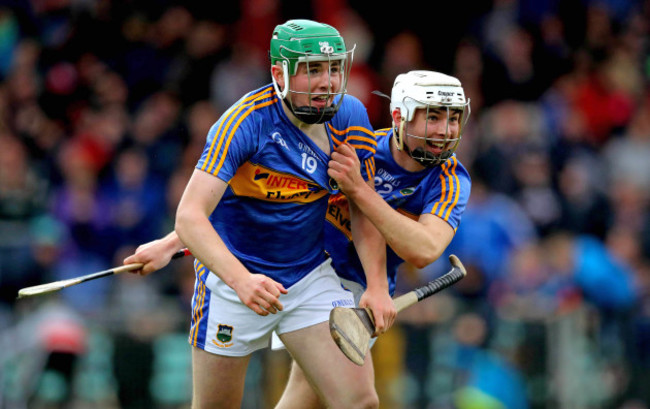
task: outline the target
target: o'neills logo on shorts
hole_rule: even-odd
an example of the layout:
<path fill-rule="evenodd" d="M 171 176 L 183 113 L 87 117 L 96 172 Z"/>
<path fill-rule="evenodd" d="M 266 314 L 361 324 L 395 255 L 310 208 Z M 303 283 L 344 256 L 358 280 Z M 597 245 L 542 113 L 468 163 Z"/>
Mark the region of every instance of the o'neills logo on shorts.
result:
<path fill-rule="evenodd" d="M 312 181 L 303 179 L 291 174 L 279 172 L 259 165 L 246 162 L 239 168 L 229 184 L 234 193 L 239 196 L 245 196 L 267 201 L 282 202 L 290 202 L 307 203 L 315 201 L 326 195 L 328 191 Z"/>
<path fill-rule="evenodd" d="M 233 327 L 228 325 L 219 324 L 216 336 L 217 337 L 211 341 L 218 346 L 223 348 L 227 348 L 233 346 L 232 337 L 233 331 Z"/>
<path fill-rule="evenodd" d="M 341 299 L 333 301 L 332 302 L 332 306 L 335 307 L 349 307 L 354 306 L 354 301 L 349 299 Z"/>

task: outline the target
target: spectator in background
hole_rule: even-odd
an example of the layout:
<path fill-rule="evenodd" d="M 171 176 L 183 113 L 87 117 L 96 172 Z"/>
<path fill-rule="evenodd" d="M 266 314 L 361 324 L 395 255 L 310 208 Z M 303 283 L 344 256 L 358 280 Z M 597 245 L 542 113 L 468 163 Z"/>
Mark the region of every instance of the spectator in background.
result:
<path fill-rule="evenodd" d="M 533 222 L 539 234 L 543 236 L 558 225 L 561 215 L 561 208 L 560 197 L 553 183 L 552 164 L 545 150 L 537 149 L 531 149 L 519 154 L 517 158 L 513 158 L 513 171 L 516 184 L 516 189 L 513 196 L 528 215 Z"/>
<path fill-rule="evenodd" d="M 69 233 L 70 240 L 62 243 L 61 263 L 56 272 L 56 280 L 67 279 L 106 269 L 111 260 L 114 244 L 109 241 L 111 229 L 109 211 L 109 202 L 100 193 L 98 170 L 93 156 L 86 146 L 70 139 L 58 154 L 57 162 L 62 174 L 62 183 L 54 189 L 51 199 L 51 213 L 62 222 Z M 72 288 L 62 296 L 71 305 L 81 309 L 90 315 L 97 313 L 102 310 L 109 290 L 110 282 L 97 280 L 82 288 Z"/>
<path fill-rule="evenodd" d="M 230 106 L 231 102 L 247 91 L 251 85 L 258 86 L 262 86 L 267 80 L 267 55 L 262 51 L 251 47 L 244 43 L 236 43 L 232 45 L 232 52 L 229 58 L 217 64 L 211 74 L 210 81 L 210 100 L 220 113 L 224 111 Z"/>
<path fill-rule="evenodd" d="M 567 159 L 558 174 L 557 188 L 561 203 L 561 216 L 557 226 L 563 229 L 579 234 L 587 234 L 604 240 L 613 218 L 611 204 L 604 192 L 605 188 L 599 185 L 598 181 L 604 179 L 599 174 L 598 170 L 602 165 L 594 156 L 582 154 Z"/>
<path fill-rule="evenodd" d="M 10 133 L 0 132 L 0 201 L 0 305 L 5 306 L 13 305 L 18 289 L 36 284 L 43 279 L 33 267 L 30 228 L 32 222 L 45 213 L 47 206 L 48 183 L 32 168 L 27 150 L 21 141 Z"/>
<path fill-rule="evenodd" d="M 626 179 L 643 191 L 650 191 L 650 163 L 647 159 L 650 155 L 650 97 L 645 99 L 641 105 L 637 107 L 634 115 L 628 125 L 622 131 L 621 135 L 609 141 L 603 150 L 603 154 L 608 172 L 612 179 Z"/>
<path fill-rule="evenodd" d="M 384 48 L 384 52 L 381 63 L 380 78 L 382 89 L 390 89 L 394 80 L 399 74 L 413 70 L 425 70 L 429 68 L 423 58 L 422 40 L 409 30 L 404 30 L 389 39 Z M 377 129 L 391 126 L 390 122 L 384 119 L 385 123 L 381 123 L 381 117 L 379 123 L 374 124 Z"/>
<path fill-rule="evenodd" d="M 490 352 L 484 348 L 488 333 L 487 324 L 483 317 L 474 313 L 467 313 L 460 316 L 453 327 L 455 346 L 452 359 L 454 369 L 459 373 L 455 378 L 457 383 L 453 398 L 454 406 L 459 409 L 480 408 L 494 408 L 523 409 L 529 408 L 528 400 L 525 393 L 524 378 L 514 362 L 510 362 L 503 357 Z"/>
<path fill-rule="evenodd" d="M 146 154 L 149 170 L 154 178 L 167 179 L 174 171 L 177 164 L 176 161 L 187 142 L 187 136 L 180 123 L 181 119 L 182 106 L 177 95 L 171 92 L 159 91 L 149 96 L 140 106 L 133 116 L 133 123 L 129 130 L 124 148 L 134 145 Z"/>
<path fill-rule="evenodd" d="M 580 290 L 583 296 L 603 312 L 627 312 L 636 302 L 637 298 L 632 267 L 625 259 L 620 258 L 621 253 L 618 245 L 619 241 L 612 236 L 609 248 L 593 237 L 562 232 L 558 232 L 546 238 L 549 264 L 556 273 L 569 274 L 575 284 Z M 602 291 L 604 287 L 608 291 Z M 608 324 L 604 324 L 605 329 Z"/>
<path fill-rule="evenodd" d="M 185 6 L 173 5 L 161 11 L 157 20 L 153 21 L 149 14 L 138 10 L 132 10 L 129 15 L 125 17 L 121 29 L 125 44 L 118 65 L 120 71 L 130 91 L 129 106 L 130 110 L 137 109 L 144 100 L 161 90 L 174 86 L 174 76 L 178 67 L 178 59 L 184 52 L 185 42 L 196 20 Z"/>
<path fill-rule="evenodd" d="M 450 253 L 456 254 L 464 263 L 466 267 L 477 266 L 473 271 L 477 276 L 483 278 L 482 291 L 486 290 L 494 280 L 502 276 L 506 265 L 514 250 L 537 239 L 538 235 L 530 218 L 516 202 L 507 196 L 491 191 L 478 174 L 473 174 L 472 198 L 469 202 L 463 218 L 463 224 L 458 230 L 448 249 Z M 489 247 L 483 244 L 490 243 Z"/>
<path fill-rule="evenodd" d="M 186 107 L 198 101 L 210 98 L 210 80 L 215 67 L 230 56 L 230 45 L 226 40 L 227 27 L 217 22 L 205 19 L 195 21 L 189 29 L 186 40 L 184 52 L 176 55 L 176 59 L 172 63 L 169 75 L 167 79 L 172 91 L 176 92 L 179 96 L 182 106 Z"/>
<path fill-rule="evenodd" d="M 112 237 L 106 244 L 116 246 L 114 251 L 123 246 L 131 246 L 144 241 L 152 240 L 161 234 L 160 229 L 165 209 L 162 205 L 165 196 L 164 185 L 158 176 L 151 171 L 148 159 L 143 150 L 133 147 L 122 150 L 115 159 L 115 164 L 108 182 L 104 183 L 101 194 L 107 198 Z"/>
<path fill-rule="evenodd" d="M 372 92 L 381 88 L 382 83 L 378 74 L 369 64 L 370 55 L 377 44 L 371 29 L 359 14 L 351 10 L 346 10 L 341 13 L 341 18 L 343 26 L 342 33 L 344 38 L 348 38 L 350 42 L 356 44 L 355 53 L 355 62 L 351 71 L 351 78 L 349 86 L 349 93 L 360 99 L 363 104 L 366 108 L 371 123 L 377 125 L 381 123 L 385 123 L 385 112 L 390 109 L 385 98 L 379 98 Z"/>
<path fill-rule="evenodd" d="M 15 15 L 14 14 L 11 9 L 4 6 L 0 6 L 0 33 L 0 78 L 3 80 L 12 67 L 12 58 L 20 40 L 20 26 Z"/>
<path fill-rule="evenodd" d="M 550 143 L 545 137 L 545 131 L 542 113 L 536 105 L 508 99 L 484 111 L 481 118 L 479 131 L 481 135 L 480 144 L 475 158 L 474 167 L 487 184 L 489 188 L 506 194 L 516 194 L 517 188 L 515 161 L 522 155 L 532 150 L 547 150 Z"/>

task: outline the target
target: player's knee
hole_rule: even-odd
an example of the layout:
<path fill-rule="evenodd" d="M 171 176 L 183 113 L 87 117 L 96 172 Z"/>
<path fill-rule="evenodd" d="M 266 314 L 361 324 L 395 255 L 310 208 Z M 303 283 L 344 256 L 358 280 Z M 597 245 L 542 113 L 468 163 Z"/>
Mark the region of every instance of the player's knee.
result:
<path fill-rule="evenodd" d="M 374 409 L 378 409 L 379 407 L 379 399 L 377 394 L 373 389 L 373 392 L 365 395 L 363 400 L 356 405 L 354 405 L 355 408 Z"/>
<path fill-rule="evenodd" d="M 373 389 L 362 394 L 358 395 L 351 401 L 346 403 L 345 407 L 351 409 L 375 409 L 379 408 L 379 399 L 376 391 Z"/>

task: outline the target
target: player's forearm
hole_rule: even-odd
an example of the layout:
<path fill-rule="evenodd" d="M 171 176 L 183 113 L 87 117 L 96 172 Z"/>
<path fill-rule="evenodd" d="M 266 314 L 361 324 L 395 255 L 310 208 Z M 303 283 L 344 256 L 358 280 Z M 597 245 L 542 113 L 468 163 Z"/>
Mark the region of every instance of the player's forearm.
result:
<path fill-rule="evenodd" d="M 437 237 L 435 231 L 419 222 L 399 213 L 384 201 L 378 193 L 366 186 L 361 187 L 348 195 L 348 199 L 355 204 L 379 231 L 387 243 L 399 257 L 417 267 L 422 268 L 438 259 L 446 248 L 447 242 Z"/>
<path fill-rule="evenodd" d="M 245 277 L 250 274 L 237 258 L 232 254 L 218 234 L 214 229 L 207 217 L 199 211 L 193 211 L 179 206 L 177 213 L 175 230 L 180 240 L 205 267 L 216 274 L 229 286 L 234 289 L 242 282 Z"/>
<path fill-rule="evenodd" d="M 164 237 L 160 239 L 160 244 L 166 254 L 174 254 L 180 250 L 186 247 L 176 232 L 177 231 L 172 231 Z"/>
<path fill-rule="evenodd" d="M 386 270 L 386 243 L 380 233 L 370 220 L 357 208 L 354 203 L 350 202 L 351 225 L 351 229 L 354 245 L 363 267 L 366 277 L 367 287 L 371 289 L 379 288 L 388 292 L 388 284 Z"/>

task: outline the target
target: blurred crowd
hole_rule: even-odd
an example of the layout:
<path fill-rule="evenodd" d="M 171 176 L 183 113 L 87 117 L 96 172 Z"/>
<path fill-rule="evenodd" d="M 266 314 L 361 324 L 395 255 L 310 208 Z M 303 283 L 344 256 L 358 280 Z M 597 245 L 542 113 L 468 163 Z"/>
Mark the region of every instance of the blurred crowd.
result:
<path fill-rule="evenodd" d="M 16 301 L 19 288 L 86 274 L 116 266 L 140 244 L 160 237 L 172 229 L 176 206 L 203 147 L 207 131 L 224 110 L 246 92 L 269 82 L 268 42 L 274 26 L 291 18 L 311 18 L 338 27 L 350 47 L 356 43 L 349 93 L 363 100 L 375 129 L 391 126 L 387 99 L 371 92 L 389 94 L 395 75 L 414 69 L 432 69 L 459 77 L 471 102 L 472 114 L 457 155 L 471 173 L 473 184 L 469 204 L 448 253 L 458 254 L 470 273 L 458 286 L 401 313 L 397 326 L 379 339 L 374 349 L 379 393 L 385 408 L 573 408 L 650 409 L 650 0 L 494 0 L 490 2 L 404 2 L 384 16 L 371 1 L 244 0 L 228 2 L 157 0 L 0 0 L 0 408 L 187 408 L 190 385 L 186 336 L 194 276 L 190 257 L 173 262 L 166 269 L 144 278 L 127 274 L 85 283 L 50 296 Z M 266 352 L 255 356 L 249 374 L 246 408 L 272 407 L 288 368 L 287 356 Z M 423 271 L 404 265 L 398 285 L 403 292 L 448 270 L 444 257 Z"/>

